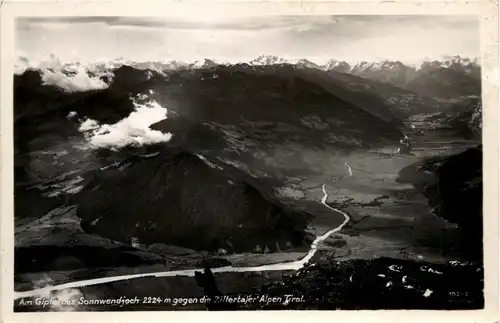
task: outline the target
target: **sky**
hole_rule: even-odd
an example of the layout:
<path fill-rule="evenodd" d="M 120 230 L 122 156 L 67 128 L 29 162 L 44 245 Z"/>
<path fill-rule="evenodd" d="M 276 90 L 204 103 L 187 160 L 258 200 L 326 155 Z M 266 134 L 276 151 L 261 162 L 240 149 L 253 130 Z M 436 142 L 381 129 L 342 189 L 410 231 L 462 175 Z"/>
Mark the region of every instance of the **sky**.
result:
<path fill-rule="evenodd" d="M 479 22 L 476 16 L 267 16 L 242 18 L 214 17 L 201 17 L 184 18 L 98 17 L 18 18 L 16 32 L 16 51 L 34 61 L 45 60 L 52 54 L 64 61 L 79 61 L 112 60 L 120 57 L 135 61 L 158 60 L 177 60 L 189 62 L 206 58 L 230 62 L 247 61 L 261 55 L 274 55 L 288 59 L 306 58 L 321 65 L 330 59 L 344 60 L 351 63 L 362 61 L 395 60 L 418 63 L 425 59 L 438 59 L 446 55 L 459 55 L 473 58 L 479 55 Z"/>

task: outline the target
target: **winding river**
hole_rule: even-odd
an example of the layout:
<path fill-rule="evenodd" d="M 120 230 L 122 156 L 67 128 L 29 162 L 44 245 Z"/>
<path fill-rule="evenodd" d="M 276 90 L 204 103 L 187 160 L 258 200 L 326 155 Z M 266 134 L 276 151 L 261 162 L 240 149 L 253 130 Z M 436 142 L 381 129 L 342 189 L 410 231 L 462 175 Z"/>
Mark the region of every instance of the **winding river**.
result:
<path fill-rule="evenodd" d="M 326 184 L 322 185 L 323 196 L 320 203 L 332 211 L 340 213 L 344 216 L 344 220 L 341 224 L 322 235 L 317 237 L 312 243 L 309 251 L 303 259 L 291 262 L 285 262 L 273 264 L 250 267 L 237 267 L 229 266 L 214 268 L 211 269 L 214 274 L 218 273 L 235 272 L 252 272 L 277 271 L 298 270 L 302 268 L 310 261 L 317 251 L 318 244 L 326 239 L 332 234 L 339 231 L 349 222 L 350 218 L 346 213 L 338 209 L 328 206 L 327 201 L 329 196 L 327 191 Z M 14 300 L 27 297 L 33 297 L 46 295 L 53 291 L 75 288 L 140 278 L 145 277 L 163 277 L 186 276 L 194 276 L 197 271 L 203 270 L 203 268 L 191 269 L 170 271 L 136 274 L 98 278 L 78 281 L 40 288 L 28 291 L 18 292 L 14 293 Z M 353 176 L 352 170 L 349 164 L 345 163 L 349 174 L 332 182 L 335 182 Z"/>

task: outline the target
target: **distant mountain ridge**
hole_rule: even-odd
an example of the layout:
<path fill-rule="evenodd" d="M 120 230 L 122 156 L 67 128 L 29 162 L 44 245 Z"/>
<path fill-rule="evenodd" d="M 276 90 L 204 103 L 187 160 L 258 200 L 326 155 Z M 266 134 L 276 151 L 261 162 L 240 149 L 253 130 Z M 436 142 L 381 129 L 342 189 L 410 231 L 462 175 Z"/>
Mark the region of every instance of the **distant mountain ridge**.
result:
<path fill-rule="evenodd" d="M 439 111 L 439 102 L 431 98 L 425 97 L 386 83 L 336 71 L 325 71 L 314 67 L 313 63 L 307 60 L 299 60 L 296 65 L 288 64 L 268 65 L 274 62 L 280 62 L 279 57 L 260 57 L 259 62 L 263 65 L 252 65 L 244 63 L 233 65 L 220 65 L 212 60 L 206 60 L 190 64 L 185 68 L 179 63 L 173 67 L 171 71 L 150 69 L 146 63 L 133 63 L 129 65 L 121 61 L 119 67 L 115 69 L 109 69 L 110 64 L 100 68 L 89 68 L 87 72 L 94 83 L 103 82 L 115 92 L 135 92 L 137 84 L 152 84 L 180 78 L 203 81 L 211 80 L 209 84 L 227 73 L 236 75 L 255 75 L 266 74 L 270 82 L 274 84 L 273 76 L 279 78 L 283 77 L 283 81 L 289 82 L 298 77 L 311 82 L 320 86 L 329 93 L 369 112 L 388 122 L 400 120 L 419 111 L 424 112 Z M 35 89 L 44 84 L 43 77 L 47 71 L 28 70 L 23 75 L 16 75 L 16 85 L 24 85 L 25 89 Z M 70 72 L 70 66 L 63 66 L 59 72 L 60 81 L 50 83 L 59 87 L 72 82 L 73 77 Z M 274 97 L 282 90 L 274 89 Z M 302 93 L 306 89 L 297 89 L 298 93 Z M 226 88 L 231 83 L 225 83 Z M 259 84 L 260 91 L 264 91 Z M 32 87 L 27 85 L 33 83 Z M 83 87 L 80 91 L 87 88 Z"/>
<path fill-rule="evenodd" d="M 92 65 L 98 67 L 110 69 L 117 68 L 123 65 L 127 65 L 138 69 L 167 70 L 176 70 L 182 68 L 207 68 L 219 65 L 228 65 L 247 64 L 251 66 L 276 65 L 288 64 L 303 67 L 314 68 L 328 71 L 333 70 L 338 72 L 354 74 L 360 76 L 359 74 L 379 71 L 384 70 L 406 70 L 415 72 L 431 68 L 451 68 L 462 71 L 467 74 L 474 75 L 480 67 L 480 63 L 478 58 L 474 58 L 462 57 L 458 55 L 444 58 L 439 60 L 424 60 L 421 65 L 417 67 L 413 65 L 404 63 L 400 61 L 383 60 L 369 61 L 362 61 L 355 64 L 350 64 L 345 61 L 333 59 L 324 64 L 320 64 L 304 58 L 292 59 L 287 59 L 273 55 L 262 55 L 247 61 L 229 62 L 206 58 L 197 61 L 165 60 L 134 61 L 125 59 L 120 57 L 109 61 L 97 61 L 86 64 L 82 62 L 77 62 L 61 63 L 56 57 L 51 57 L 52 63 L 42 62 L 36 67 L 29 63 L 29 59 L 25 57 L 19 57 L 16 66 L 30 66 L 33 68 L 44 68 L 55 64 L 60 65 L 62 69 L 85 65 Z"/>
<path fill-rule="evenodd" d="M 405 64 L 400 61 L 362 62 L 351 66 L 345 62 L 332 60 L 325 66 L 330 70 L 355 75 L 365 78 L 392 84 L 393 85 L 413 92 L 422 95 L 430 97 L 438 97 L 447 99 L 459 96 L 480 96 L 481 68 L 478 59 L 472 59 L 459 56 L 452 56 L 442 60 L 424 61 L 421 65 L 417 67 Z"/>
<path fill-rule="evenodd" d="M 80 62 L 62 64 L 54 57 L 52 62 L 40 64 L 40 69 L 53 69 L 58 63 L 61 70 L 73 71 L 82 69 L 83 65 L 91 72 L 97 75 L 116 68 L 126 65 L 137 69 L 157 71 L 163 74 L 181 70 L 191 70 L 211 68 L 218 66 L 244 66 L 250 68 L 256 68 L 264 66 L 281 66 L 288 65 L 298 68 L 313 69 L 326 72 L 335 72 L 354 75 L 362 78 L 389 84 L 421 96 L 437 98 L 446 100 L 459 97 L 480 96 L 481 88 L 481 71 L 479 59 L 456 56 L 445 57 L 440 60 L 426 60 L 419 66 L 415 66 L 398 61 L 385 60 L 381 61 L 364 61 L 354 64 L 350 64 L 346 62 L 333 59 L 324 64 L 319 64 L 307 59 L 286 59 L 278 56 L 268 55 L 262 55 L 254 59 L 245 62 L 231 63 L 208 58 L 192 62 L 185 62 L 176 60 L 166 61 L 151 61 L 135 62 L 121 58 L 108 62 L 95 62 L 87 66 Z M 28 58 L 20 58 L 16 67 L 16 74 L 20 73 L 23 69 L 30 65 Z"/>
<path fill-rule="evenodd" d="M 80 87 L 92 89 L 103 88 L 115 78 L 112 71 L 117 71 L 121 67 L 129 67 L 139 70 L 148 71 L 149 78 L 154 72 L 163 76 L 171 75 L 177 71 L 191 71 L 207 69 L 214 69 L 220 66 L 239 68 L 256 71 L 261 68 L 268 67 L 272 70 L 289 67 L 311 74 L 315 74 L 314 79 L 322 79 L 321 83 L 326 84 L 331 88 L 331 82 L 337 82 L 343 80 L 341 85 L 356 91 L 360 94 L 368 91 L 377 96 L 381 96 L 387 104 L 394 107 L 393 111 L 406 110 L 405 114 L 419 109 L 432 110 L 436 109 L 436 101 L 473 97 L 479 97 L 481 93 L 481 70 L 478 60 L 459 56 L 446 57 L 442 60 L 426 61 L 417 67 L 398 61 L 387 61 L 371 62 L 365 61 L 351 65 L 345 61 L 331 60 L 325 64 L 321 65 L 307 59 L 286 59 L 278 56 L 262 55 L 247 62 L 233 63 L 217 61 L 209 58 L 189 63 L 181 61 L 154 61 L 134 62 L 120 58 L 110 62 L 95 62 L 91 64 L 85 64 L 80 62 L 70 63 L 62 63 L 55 57 L 51 57 L 52 61 L 39 64 L 39 68 L 49 81 L 54 83 L 56 79 L 64 75 L 80 79 Z M 21 57 L 19 70 L 16 66 L 16 75 L 20 74 L 21 66 L 29 66 L 29 60 Z M 327 75 L 335 80 L 327 80 L 324 75 Z M 83 74 L 89 74 L 90 80 Z"/>

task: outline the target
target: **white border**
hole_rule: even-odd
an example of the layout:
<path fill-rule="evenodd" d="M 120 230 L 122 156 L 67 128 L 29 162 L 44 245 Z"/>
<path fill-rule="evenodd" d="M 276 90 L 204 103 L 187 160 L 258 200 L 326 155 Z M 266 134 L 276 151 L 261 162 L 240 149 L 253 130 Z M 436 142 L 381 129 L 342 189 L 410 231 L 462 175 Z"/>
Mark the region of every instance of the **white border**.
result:
<path fill-rule="evenodd" d="M 0 138 L 1 156 L 0 163 L 1 201 L 0 233 L 1 249 L 1 322 L 163 322 L 167 320 L 189 322 L 225 320 L 247 322 L 279 320 L 286 322 L 303 322 L 307 320 L 317 322 L 331 322 L 337 320 L 344 322 L 410 322 L 434 320 L 438 322 L 493 322 L 499 320 L 499 212 L 498 203 L 499 195 L 499 154 L 498 71 L 498 5 L 492 1 L 468 2 L 435 1 L 389 2 L 371 0 L 362 2 L 343 0 L 328 2 L 313 0 L 305 2 L 300 0 L 285 2 L 231 1 L 192 1 L 186 2 L 109 0 L 80 2 L 74 1 L 57 2 L 35 1 L 14 2 L 4 1 L 0 9 L 1 26 L 0 30 L 1 60 L 0 96 L 1 100 L 0 119 Z M 483 131 L 484 159 L 484 198 L 485 288 L 486 306 L 484 310 L 470 311 L 314 311 L 218 312 L 163 312 L 81 313 L 13 313 L 13 203 L 13 132 L 12 109 L 13 96 L 14 18 L 18 16 L 170 16 L 203 15 L 259 16 L 284 15 L 311 15 L 386 14 L 437 15 L 476 14 L 481 16 L 481 59 L 482 63 L 484 123 Z"/>

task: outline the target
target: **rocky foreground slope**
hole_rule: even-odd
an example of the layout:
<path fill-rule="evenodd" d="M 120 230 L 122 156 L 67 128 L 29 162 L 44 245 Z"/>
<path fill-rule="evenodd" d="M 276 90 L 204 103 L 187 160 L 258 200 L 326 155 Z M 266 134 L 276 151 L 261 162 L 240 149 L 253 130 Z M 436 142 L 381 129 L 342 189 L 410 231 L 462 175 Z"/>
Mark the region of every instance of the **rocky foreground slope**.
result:
<path fill-rule="evenodd" d="M 343 262 L 337 262 L 325 259 L 303 269 L 298 274 L 284 275 L 281 281 L 269 283 L 255 289 L 255 295 L 269 295 L 269 297 L 281 297 L 283 301 L 269 304 L 256 302 L 242 307 L 249 309 L 280 310 L 280 309 L 297 310 L 303 309 L 324 310 L 340 309 L 345 310 L 400 309 L 479 309 L 484 307 L 483 290 L 484 286 L 482 269 L 475 265 L 455 263 L 440 265 L 382 258 L 371 260 L 358 260 Z M 285 295 L 289 295 L 295 297 L 287 303 Z"/>

